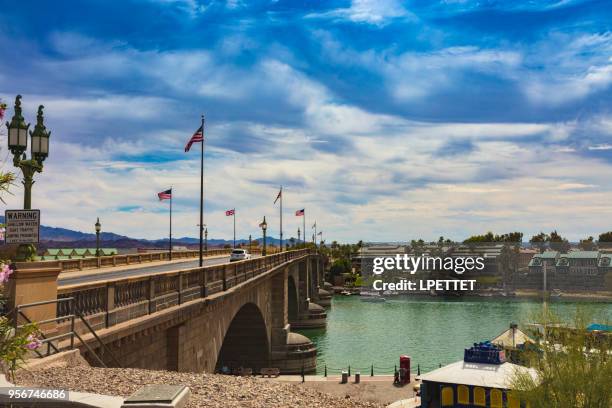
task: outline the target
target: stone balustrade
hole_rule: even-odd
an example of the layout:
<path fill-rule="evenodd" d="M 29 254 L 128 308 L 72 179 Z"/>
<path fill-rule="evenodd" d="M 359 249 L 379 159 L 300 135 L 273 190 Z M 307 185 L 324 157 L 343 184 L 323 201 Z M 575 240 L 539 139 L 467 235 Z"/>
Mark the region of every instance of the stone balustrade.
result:
<path fill-rule="evenodd" d="M 232 263 L 131 277 L 86 284 L 69 285 L 58 288 L 58 298 L 73 298 L 74 307 L 83 314 L 95 329 L 108 327 L 190 301 L 230 289 L 279 265 L 310 253 L 308 249 L 289 251 Z M 71 315 L 70 302 L 58 302 L 57 317 Z"/>
<path fill-rule="evenodd" d="M 44 262 L 50 262 L 59 263 L 62 272 L 97 268 L 112 267 L 151 262 L 170 261 L 169 251 L 162 251 L 160 252 L 155 252 L 132 254 L 127 254 L 107 256 L 83 258 L 71 259 L 55 261 L 41 261 Z M 172 260 L 195 258 L 199 257 L 199 250 L 188 250 L 184 251 L 172 251 Z M 205 252 L 205 256 L 211 256 L 228 255 L 232 249 L 210 249 Z"/>

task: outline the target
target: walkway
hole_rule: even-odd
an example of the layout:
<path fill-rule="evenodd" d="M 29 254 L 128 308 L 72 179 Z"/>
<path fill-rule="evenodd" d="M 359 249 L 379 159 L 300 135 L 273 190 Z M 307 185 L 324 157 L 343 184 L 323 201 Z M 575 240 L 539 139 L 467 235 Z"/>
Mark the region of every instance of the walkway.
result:
<path fill-rule="evenodd" d="M 92 269 L 80 271 L 68 272 L 63 272 L 58 279 L 58 287 L 78 284 L 89 283 L 113 279 L 139 276 L 185 269 L 196 268 L 199 266 L 199 259 L 188 260 L 184 260 L 153 262 L 140 265 L 137 264 L 99 269 Z M 204 259 L 204 266 L 211 266 L 223 264 L 229 262 L 229 255 L 210 256 Z M 260 256 L 254 254 L 252 258 L 256 258 Z"/>

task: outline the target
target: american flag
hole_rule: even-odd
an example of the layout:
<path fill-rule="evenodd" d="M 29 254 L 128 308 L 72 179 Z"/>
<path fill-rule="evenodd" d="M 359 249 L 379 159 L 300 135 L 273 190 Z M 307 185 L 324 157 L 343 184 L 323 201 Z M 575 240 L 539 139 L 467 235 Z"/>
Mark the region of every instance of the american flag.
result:
<path fill-rule="evenodd" d="M 295 213 L 296 216 L 304 216 L 305 212 L 305 210 L 303 209 L 299 210 L 298 209 Z"/>
<path fill-rule="evenodd" d="M 275 199 L 273 204 L 275 204 L 282 196 L 282 186 L 276 198 L 277 199 Z"/>
<path fill-rule="evenodd" d="M 188 152 L 193 144 L 195 143 L 199 143 L 203 142 L 204 139 L 203 134 L 203 128 L 204 127 L 200 126 L 190 139 L 185 147 L 185 152 Z"/>
<path fill-rule="evenodd" d="M 160 201 L 162 201 L 166 199 L 171 199 L 172 197 L 172 189 L 169 189 L 158 193 L 158 197 Z"/>
<path fill-rule="evenodd" d="M 230 216 L 235 215 L 235 209 L 229 209 L 231 210 L 226 210 L 225 214 L 226 216 Z"/>

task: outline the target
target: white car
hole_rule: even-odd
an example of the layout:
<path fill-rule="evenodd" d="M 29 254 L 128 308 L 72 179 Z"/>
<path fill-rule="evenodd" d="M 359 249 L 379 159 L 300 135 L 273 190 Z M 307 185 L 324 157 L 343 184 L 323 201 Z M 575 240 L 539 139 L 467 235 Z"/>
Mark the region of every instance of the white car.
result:
<path fill-rule="evenodd" d="M 251 254 L 249 254 L 247 250 L 243 249 L 233 249 L 231 253 L 230 258 L 230 262 L 237 261 L 245 260 L 251 258 Z"/>

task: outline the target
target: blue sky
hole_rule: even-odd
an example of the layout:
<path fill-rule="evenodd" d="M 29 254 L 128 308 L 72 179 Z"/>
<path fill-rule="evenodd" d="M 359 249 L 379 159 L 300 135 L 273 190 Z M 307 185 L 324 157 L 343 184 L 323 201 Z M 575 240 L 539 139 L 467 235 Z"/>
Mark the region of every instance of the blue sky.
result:
<path fill-rule="evenodd" d="M 142 0 L 64 2 L 0 1 L 0 97 L 11 106 L 15 94 L 21 92 L 30 123 L 38 105 L 44 103 L 48 126 L 52 131 L 52 152 L 34 188 L 33 204 L 43 210 L 43 224 L 89 230 L 99 215 L 106 230 L 137 237 L 158 238 L 166 235 L 166 206 L 155 201 L 155 193 L 172 185 L 175 192 L 175 230 L 178 235 L 196 236 L 199 185 L 197 152 L 186 154 L 181 150 L 204 112 L 207 118 L 206 217 L 212 237 L 232 237 L 232 224 L 222 211 L 236 206 L 238 236 L 258 235 L 257 224 L 265 213 L 272 226 L 278 223 L 278 212 L 272 205 L 279 184 L 285 185 L 285 235 L 293 234 L 302 221 L 291 214 L 305 206 L 308 225 L 315 219 L 329 241 L 435 239 L 440 235 L 461 239 L 473 233 L 519 231 L 531 234 L 555 228 L 573 240 L 612 229 L 612 169 L 612 8 L 607 1 L 455 1 L 250 1 Z M 18 207 L 22 196 L 18 185 L 7 206 Z M 5 148 L 1 154 L 6 169 L 11 167 Z"/>

